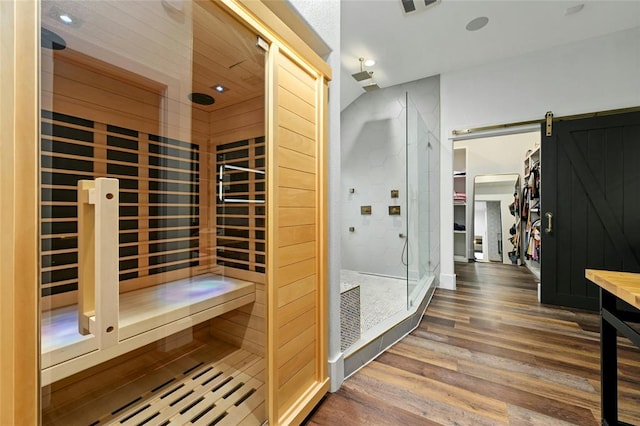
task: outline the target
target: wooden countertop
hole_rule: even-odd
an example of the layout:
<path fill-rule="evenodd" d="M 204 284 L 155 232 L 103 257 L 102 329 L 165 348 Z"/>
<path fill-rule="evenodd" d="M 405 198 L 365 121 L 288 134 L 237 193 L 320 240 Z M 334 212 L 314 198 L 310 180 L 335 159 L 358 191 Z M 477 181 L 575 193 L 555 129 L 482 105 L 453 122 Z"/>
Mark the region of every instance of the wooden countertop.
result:
<path fill-rule="evenodd" d="M 632 273 L 611 271 L 587 269 L 585 275 L 587 279 L 621 299 L 635 307 L 640 309 L 640 273 Z"/>

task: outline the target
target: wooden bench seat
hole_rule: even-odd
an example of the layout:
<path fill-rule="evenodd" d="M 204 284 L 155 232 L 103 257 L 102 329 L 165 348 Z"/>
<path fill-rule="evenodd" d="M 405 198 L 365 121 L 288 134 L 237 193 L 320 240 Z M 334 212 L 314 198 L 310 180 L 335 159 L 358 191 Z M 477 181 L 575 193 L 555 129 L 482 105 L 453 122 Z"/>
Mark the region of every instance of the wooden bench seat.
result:
<path fill-rule="evenodd" d="M 211 274 L 206 274 L 120 294 L 119 299 L 118 344 L 99 351 L 95 336 L 90 335 L 84 336 L 78 332 L 78 306 L 69 306 L 42 313 L 42 381 L 45 385 L 132 350 L 237 308 L 255 301 L 255 283 Z"/>

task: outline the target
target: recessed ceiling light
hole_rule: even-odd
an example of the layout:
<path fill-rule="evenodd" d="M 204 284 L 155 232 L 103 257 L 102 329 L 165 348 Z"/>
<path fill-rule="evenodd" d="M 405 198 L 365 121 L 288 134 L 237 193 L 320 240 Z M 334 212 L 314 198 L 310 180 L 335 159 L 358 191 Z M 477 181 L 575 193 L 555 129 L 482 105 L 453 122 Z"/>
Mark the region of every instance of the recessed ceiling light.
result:
<path fill-rule="evenodd" d="M 61 14 L 59 17 L 59 18 L 63 23 L 67 24 L 71 24 L 73 23 L 73 19 L 67 14 Z"/>
<path fill-rule="evenodd" d="M 222 93 L 228 90 L 226 87 L 220 84 L 216 84 L 218 85 L 213 86 L 214 90 L 215 90 L 219 93 Z"/>
<path fill-rule="evenodd" d="M 47 15 L 53 19 L 62 23 L 69 27 L 74 28 L 79 28 L 83 25 L 83 20 L 76 15 L 70 13 L 57 6 L 53 5 L 48 9 Z"/>
<path fill-rule="evenodd" d="M 476 31 L 481 29 L 486 26 L 489 21 L 489 17 L 477 17 L 469 22 L 466 26 L 467 31 Z"/>
<path fill-rule="evenodd" d="M 585 5 L 583 4 L 580 4 L 573 6 L 566 9 L 564 14 L 567 16 L 575 14 L 583 10 L 583 9 Z"/>
<path fill-rule="evenodd" d="M 364 61 L 364 65 L 370 67 L 376 64 L 375 60 L 372 59 L 368 59 Z"/>

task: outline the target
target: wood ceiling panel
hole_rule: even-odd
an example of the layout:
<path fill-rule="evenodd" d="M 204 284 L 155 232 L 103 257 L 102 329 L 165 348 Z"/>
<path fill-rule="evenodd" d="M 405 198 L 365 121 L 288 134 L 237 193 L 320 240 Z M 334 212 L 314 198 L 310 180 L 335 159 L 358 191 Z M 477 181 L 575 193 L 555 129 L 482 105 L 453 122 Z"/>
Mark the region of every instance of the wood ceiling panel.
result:
<path fill-rule="evenodd" d="M 210 112 L 264 94 L 264 52 L 256 46 L 256 34 L 225 14 L 215 3 L 208 0 L 201 2 L 182 2 L 182 11 L 174 10 L 159 1 L 43 1 L 42 25 L 66 39 L 69 48 L 96 59 L 127 70 L 167 88 L 166 96 L 186 102 L 187 95 L 191 92 L 201 92 L 213 96 L 216 102 L 209 106 L 193 105 L 200 110 Z M 70 14 L 77 19 L 73 26 L 66 26 L 56 18 L 61 12 Z M 222 94 L 216 92 L 211 86 L 222 84 L 230 90 Z"/>

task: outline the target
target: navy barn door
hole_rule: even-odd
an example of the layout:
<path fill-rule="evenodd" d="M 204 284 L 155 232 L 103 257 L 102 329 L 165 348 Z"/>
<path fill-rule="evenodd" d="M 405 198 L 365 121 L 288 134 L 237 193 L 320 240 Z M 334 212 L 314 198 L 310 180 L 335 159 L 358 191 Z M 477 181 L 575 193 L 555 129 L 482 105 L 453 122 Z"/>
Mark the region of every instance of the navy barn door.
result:
<path fill-rule="evenodd" d="M 599 307 L 599 294 L 596 286 L 584 279 L 585 268 L 633 272 L 640 272 L 640 112 L 629 113 L 553 122 L 553 136 L 548 137 L 542 132 L 541 190 L 542 222 L 543 226 L 541 258 L 541 302 L 546 303 L 595 310 Z"/>

